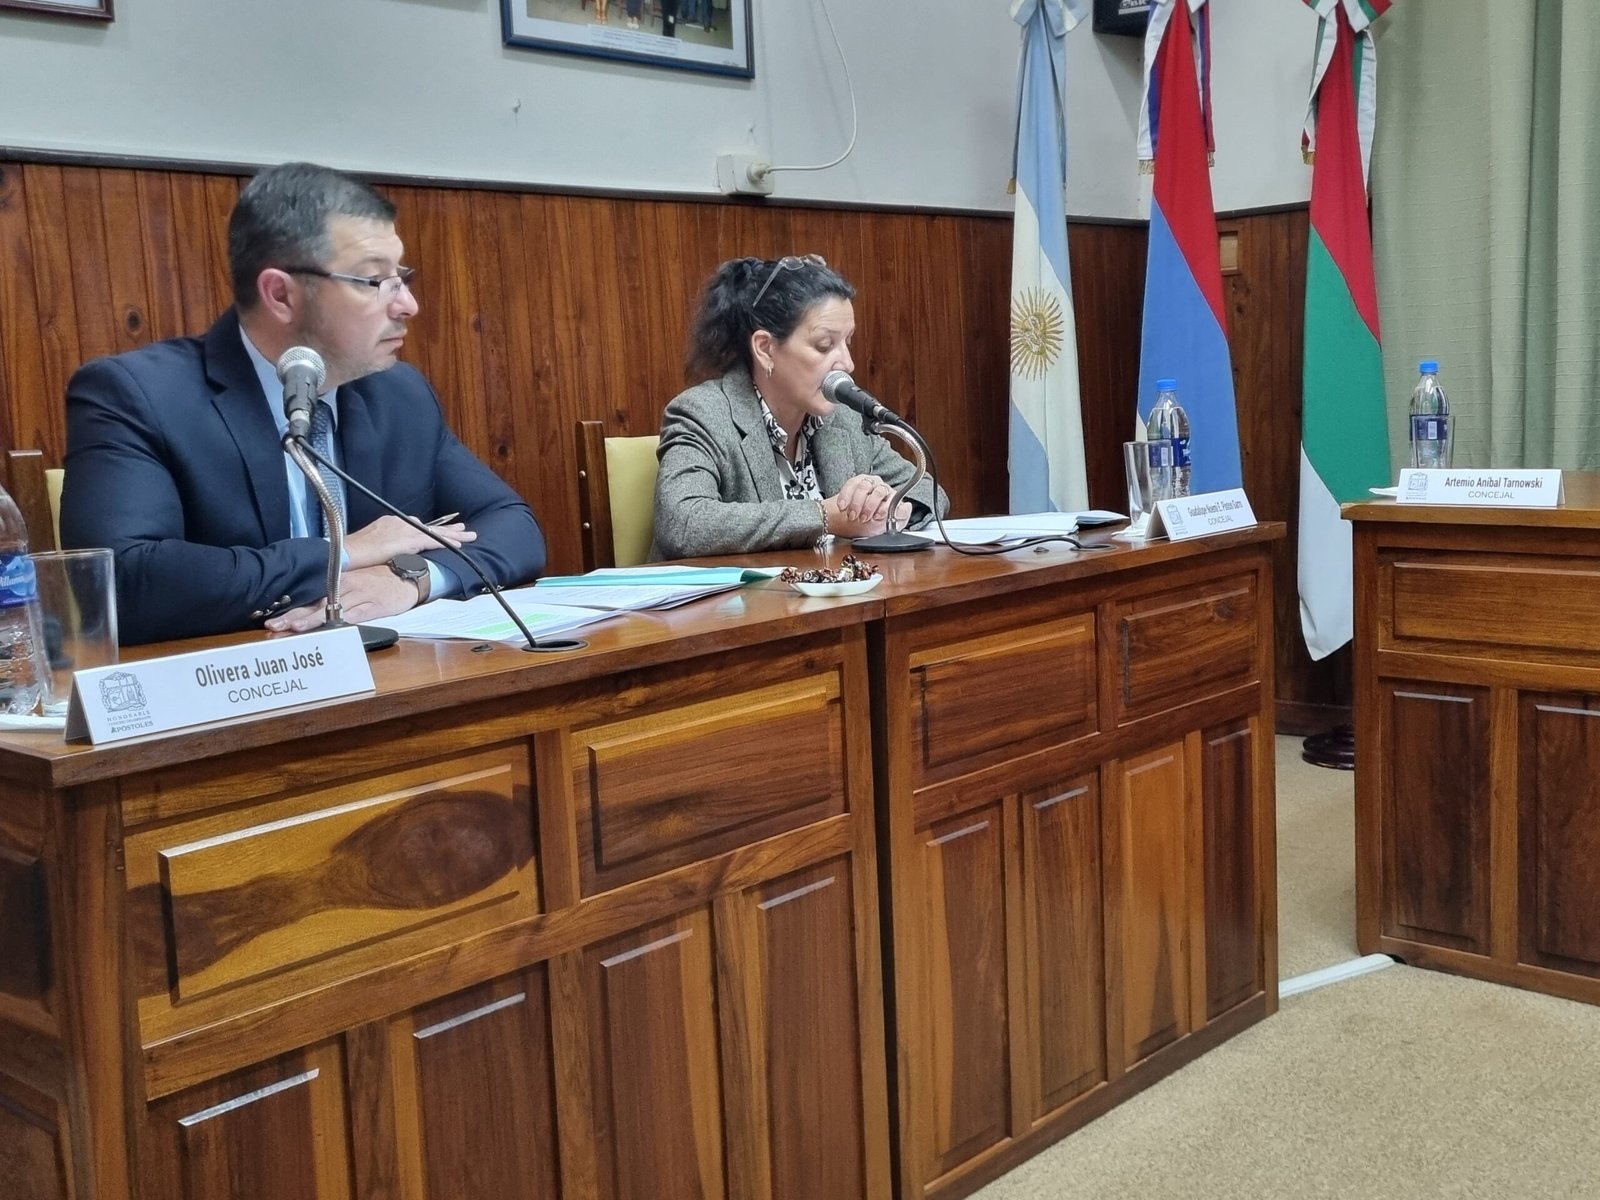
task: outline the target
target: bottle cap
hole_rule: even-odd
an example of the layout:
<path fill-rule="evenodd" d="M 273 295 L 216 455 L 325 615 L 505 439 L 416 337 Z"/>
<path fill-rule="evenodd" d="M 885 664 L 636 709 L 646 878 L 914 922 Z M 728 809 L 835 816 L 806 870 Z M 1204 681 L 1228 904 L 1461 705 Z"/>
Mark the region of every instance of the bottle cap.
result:
<path fill-rule="evenodd" d="M 1173 378 L 1163 378 L 1156 381 L 1156 389 L 1158 394 L 1167 391 L 1177 391 L 1177 380 Z"/>
<path fill-rule="evenodd" d="M 1424 360 L 1419 363 L 1419 372 L 1425 374 L 1436 374 L 1438 371 L 1438 365 L 1437 361 L 1431 360 Z"/>

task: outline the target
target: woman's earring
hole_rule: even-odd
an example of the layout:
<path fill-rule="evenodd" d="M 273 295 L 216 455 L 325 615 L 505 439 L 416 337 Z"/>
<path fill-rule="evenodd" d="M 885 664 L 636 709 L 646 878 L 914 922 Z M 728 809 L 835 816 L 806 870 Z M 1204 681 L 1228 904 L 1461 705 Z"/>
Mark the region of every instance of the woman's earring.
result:
<path fill-rule="evenodd" d="M 773 365 L 769 362 L 766 367 L 767 374 L 770 380 L 773 374 Z"/>

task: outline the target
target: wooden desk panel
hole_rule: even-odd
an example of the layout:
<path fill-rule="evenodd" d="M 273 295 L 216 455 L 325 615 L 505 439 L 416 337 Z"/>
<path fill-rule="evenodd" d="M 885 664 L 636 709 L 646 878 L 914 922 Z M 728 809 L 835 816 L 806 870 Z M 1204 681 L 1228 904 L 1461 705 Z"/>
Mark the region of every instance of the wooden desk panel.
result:
<path fill-rule="evenodd" d="M 588 651 L 550 657 L 413 642 L 374 657 L 376 694 L 97 749 L 24 733 L 0 737 L 0 895 L 20 962 L 0 968 L 0 1134 L 27 1200 L 226 1194 L 301 1197 L 877 1197 L 961 1194 L 1275 1008 L 1270 660 L 1268 545 L 1282 530 L 1266 527 L 1197 544 L 965 560 L 943 551 L 884 560 L 884 586 L 847 601 L 802 599 L 775 583 L 595 628 Z M 888 956 L 879 945 L 880 885 L 891 899 Z M 1153 754 L 1164 762 L 1135 786 L 1128 771 Z M 900 1064 L 892 1096 L 884 1065 L 889 1046 Z M 1186 646 L 1161 635 L 1172 611 Z M 891 1135 L 903 1169 L 891 1182 Z"/>
<path fill-rule="evenodd" d="M 1414 963 L 1600 1004 L 1600 800 L 1595 789 L 1600 748 L 1600 641 L 1596 641 L 1596 585 L 1600 580 L 1600 475 L 1567 472 L 1565 505 L 1551 510 L 1448 508 L 1373 502 L 1345 507 L 1355 526 L 1358 942 L 1363 953 L 1385 952 Z"/>

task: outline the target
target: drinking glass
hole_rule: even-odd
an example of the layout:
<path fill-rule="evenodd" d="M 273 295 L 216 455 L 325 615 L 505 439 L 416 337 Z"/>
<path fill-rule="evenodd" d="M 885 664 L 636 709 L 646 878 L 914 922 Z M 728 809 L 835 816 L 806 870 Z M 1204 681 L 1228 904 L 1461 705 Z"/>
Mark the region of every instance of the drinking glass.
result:
<path fill-rule="evenodd" d="M 41 672 L 45 686 L 41 709 L 48 715 L 65 714 L 70 698 L 74 671 L 117 663 L 118 659 L 117 616 L 112 553 L 108 548 L 35 553 L 30 555 L 35 567 L 48 671 Z"/>

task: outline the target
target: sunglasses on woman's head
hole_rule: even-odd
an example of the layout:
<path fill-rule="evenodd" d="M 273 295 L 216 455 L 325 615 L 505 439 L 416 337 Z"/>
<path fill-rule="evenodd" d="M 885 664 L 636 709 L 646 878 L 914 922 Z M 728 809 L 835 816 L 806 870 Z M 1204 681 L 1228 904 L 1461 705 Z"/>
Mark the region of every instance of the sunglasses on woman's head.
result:
<path fill-rule="evenodd" d="M 805 266 L 825 267 L 827 262 L 820 256 L 813 253 L 799 256 L 785 256 L 776 261 L 771 272 L 757 293 L 750 306 L 754 311 L 781 270 L 795 270 Z"/>

